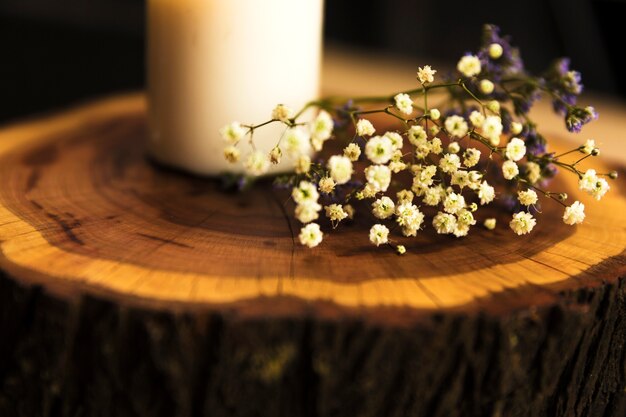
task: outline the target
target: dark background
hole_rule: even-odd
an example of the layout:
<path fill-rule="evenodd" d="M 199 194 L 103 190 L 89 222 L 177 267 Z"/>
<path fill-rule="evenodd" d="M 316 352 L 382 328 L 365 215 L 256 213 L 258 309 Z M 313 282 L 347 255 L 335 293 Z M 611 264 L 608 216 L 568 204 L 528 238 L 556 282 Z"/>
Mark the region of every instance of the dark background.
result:
<path fill-rule="evenodd" d="M 475 49 L 479 41 L 481 23 L 488 22 L 498 24 L 522 49 L 527 66 L 532 71 L 540 71 L 556 56 L 571 56 L 574 68 L 582 71 L 585 88 L 626 97 L 626 83 L 623 75 L 626 50 L 623 26 L 608 23 L 610 16 L 621 22 L 626 16 L 626 0 L 579 0 L 477 1 L 457 0 L 442 1 L 404 0 L 386 1 L 363 0 L 357 1 L 327 0 L 325 36 L 327 42 L 398 55 L 426 57 L 453 64 L 463 52 Z M 0 0 L 0 122 L 55 108 L 90 97 L 117 91 L 142 88 L 144 81 L 144 0 Z"/>

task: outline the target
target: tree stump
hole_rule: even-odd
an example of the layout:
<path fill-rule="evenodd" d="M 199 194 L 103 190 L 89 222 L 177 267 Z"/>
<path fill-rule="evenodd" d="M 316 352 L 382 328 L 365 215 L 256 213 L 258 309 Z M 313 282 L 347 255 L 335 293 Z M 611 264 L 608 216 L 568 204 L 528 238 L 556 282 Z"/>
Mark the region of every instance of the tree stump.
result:
<path fill-rule="evenodd" d="M 467 239 L 456 239 L 426 231 L 406 245 L 409 253 L 403 257 L 374 247 L 367 240 L 368 221 L 357 221 L 328 236 L 322 246 L 310 251 L 297 243 L 298 224 L 292 219 L 285 195 L 267 183 L 242 194 L 222 192 L 216 181 L 191 177 L 153 165 L 145 156 L 146 126 L 143 96 L 135 95 L 114 98 L 53 117 L 29 121 L 0 131 L 0 267 L 0 416 L 292 416 L 448 416 L 626 416 L 626 232 L 626 181 L 619 179 L 601 204 L 581 196 L 572 177 L 563 174 L 556 185 L 587 204 L 587 222 L 574 228 L 563 225 L 561 207 L 545 204 L 539 224 L 529 236 L 515 237 L 506 227 L 509 215 L 501 215 L 496 231 L 474 230 Z"/>

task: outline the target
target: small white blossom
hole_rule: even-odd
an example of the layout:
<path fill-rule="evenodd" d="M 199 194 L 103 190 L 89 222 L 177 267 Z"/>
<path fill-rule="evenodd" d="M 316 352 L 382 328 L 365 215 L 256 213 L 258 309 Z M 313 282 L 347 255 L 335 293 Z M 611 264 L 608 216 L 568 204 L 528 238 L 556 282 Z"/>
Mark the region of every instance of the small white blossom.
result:
<path fill-rule="evenodd" d="M 413 112 L 413 102 L 408 94 L 400 93 L 394 97 L 395 102 L 395 106 L 400 112 L 404 114 L 409 115 Z"/>
<path fill-rule="evenodd" d="M 430 152 L 436 155 L 443 153 L 442 140 L 436 137 L 431 140 L 430 145 Z"/>
<path fill-rule="evenodd" d="M 519 173 L 519 167 L 514 161 L 508 160 L 503 163 L 502 168 L 503 175 L 505 179 L 510 180 L 511 180 L 516 177 Z"/>
<path fill-rule="evenodd" d="M 458 142 L 454 141 L 450 142 L 447 149 L 449 153 L 455 154 L 459 152 L 460 150 L 460 146 Z"/>
<path fill-rule="evenodd" d="M 282 141 L 284 144 L 284 148 L 288 155 L 292 157 L 296 157 L 302 154 L 308 153 L 310 150 L 309 134 L 307 130 L 301 126 L 296 126 L 298 127 L 289 128 L 284 134 Z"/>
<path fill-rule="evenodd" d="M 489 56 L 493 59 L 498 59 L 502 56 L 503 52 L 503 48 L 500 44 L 496 43 L 492 43 L 489 47 Z"/>
<path fill-rule="evenodd" d="M 526 176 L 532 185 L 533 184 L 537 183 L 541 177 L 541 169 L 540 165 L 534 162 L 528 162 L 526 166 Z"/>
<path fill-rule="evenodd" d="M 588 139 L 582 148 L 582 152 L 587 155 L 591 154 L 596 147 L 595 142 L 593 139 Z"/>
<path fill-rule="evenodd" d="M 376 136 L 369 139 L 366 144 L 365 148 L 365 152 L 367 156 L 373 163 L 378 164 L 386 164 L 391 158 L 394 150 L 392 144 L 391 140 L 387 137 Z"/>
<path fill-rule="evenodd" d="M 523 126 L 521 123 L 517 122 L 512 122 L 511 125 L 510 130 L 513 135 L 517 135 L 522 132 L 523 128 Z"/>
<path fill-rule="evenodd" d="M 512 219 L 509 224 L 510 228 L 518 235 L 523 235 L 531 232 L 536 224 L 536 221 L 532 215 L 532 214 L 523 211 L 514 214 Z"/>
<path fill-rule="evenodd" d="M 467 134 L 468 130 L 468 125 L 464 118 L 457 115 L 453 115 L 448 117 L 445 121 L 444 125 L 446 130 L 452 138 L 462 138 Z"/>
<path fill-rule="evenodd" d="M 350 159 L 350 161 L 357 161 L 359 158 L 361 154 L 361 150 L 359 146 L 355 143 L 350 143 L 343 151 L 344 156 Z"/>
<path fill-rule="evenodd" d="M 319 225 L 315 223 L 311 223 L 303 227 L 300 232 L 299 237 L 300 243 L 310 248 L 317 246 L 321 242 L 323 238 L 323 234 L 320 229 Z"/>
<path fill-rule="evenodd" d="M 270 161 L 267 155 L 260 151 L 256 151 L 251 153 L 247 159 L 245 165 L 245 167 L 248 173 L 255 176 L 258 176 L 266 173 L 270 166 Z"/>
<path fill-rule="evenodd" d="M 327 140 L 331 137 L 334 127 L 334 123 L 331 115 L 325 110 L 321 110 L 316 117 L 309 126 L 310 131 L 310 135 L 313 141 L 320 141 L 322 142 Z"/>
<path fill-rule="evenodd" d="M 489 110 L 493 113 L 498 114 L 500 113 L 500 105 L 499 101 L 495 100 L 490 100 L 492 101 L 487 102 L 486 106 L 488 110 Z"/>
<path fill-rule="evenodd" d="M 477 171 L 473 170 L 468 172 L 468 179 L 469 183 L 468 185 L 472 190 L 476 190 L 480 188 L 481 183 L 483 176 L 482 172 Z"/>
<path fill-rule="evenodd" d="M 422 84 L 431 83 L 434 81 L 434 76 L 437 71 L 433 69 L 428 65 L 424 65 L 426 66 L 418 68 L 417 76 L 419 80 Z"/>
<path fill-rule="evenodd" d="M 500 138 L 502 133 L 503 127 L 500 116 L 491 115 L 486 117 L 484 122 L 482 126 L 482 131 L 485 137 L 487 137 L 493 146 L 498 146 L 500 142 Z"/>
<path fill-rule="evenodd" d="M 439 205 L 442 199 L 445 195 L 445 190 L 440 186 L 434 186 L 436 187 L 427 188 L 424 192 L 423 203 L 430 206 L 435 206 Z"/>
<path fill-rule="evenodd" d="M 370 242 L 375 245 L 378 246 L 382 244 L 386 244 L 388 241 L 389 229 L 384 225 L 380 224 L 376 224 L 371 227 L 369 235 Z"/>
<path fill-rule="evenodd" d="M 388 166 L 382 165 L 371 165 L 365 169 L 365 173 L 366 179 L 369 185 L 371 185 L 376 192 L 385 192 L 388 188 L 390 184 L 391 180 L 391 171 Z"/>
<path fill-rule="evenodd" d="M 479 149 L 473 148 L 469 148 L 467 149 L 466 149 L 463 155 L 464 161 L 463 159 L 463 164 L 468 168 L 470 168 L 474 166 L 479 163 L 481 153 Z"/>
<path fill-rule="evenodd" d="M 233 122 L 225 126 L 220 129 L 220 134 L 224 140 L 230 143 L 235 143 L 239 141 L 246 133 L 245 127 L 244 129 L 239 122 Z"/>
<path fill-rule="evenodd" d="M 473 55 L 467 55 L 462 57 L 459 61 L 457 65 L 457 70 L 462 74 L 467 77 L 471 77 L 477 75 L 481 72 L 481 63 L 478 57 Z"/>
<path fill-rule="evenodd" d="M 461 224 L 457 222 L 457 224 L 453 233 L 457 238 L 466 236 L 469 232 L 470 227 L 469 225 Z"/>
<path fill-rule="evenodd" d="M 483 181 L 480 186 L 478 192 L 478 196 L 480 200 L 481 205 L 490 204 L 495 198 L 495 189 L 485 181 Z"/>
<path fill-rule="evenodd" d="M 483 113 L 475 110 L 470 113 L 469 119 L 473 126 L 477 128 L 481 128 L 482 127 L 484 122 L 485 122 L 485 117 Z"/>
<path fill-rule="evenodd" d="M 390 131 L 384 134 L 384 137 L 388 138 L 391 142 L 392 146 L 393 151 L 401 150 L 403 146 L 403 139 L 401 135 L 399 133 Z"/>
<path fill-rule="evenodd" d="M 447 195 L 444 201 L 444 211 L 451 214 L 454 214 L 466 207 L 465 206 L 465 201 L 464 197 L 460 194 L 452 192 Z"/>
<path fill-rule="evenodd" d="M 412 203 L 414 198 L 414 194 L 413 192 L 409 190 L 404 189 L 396 193 L 397 200 L 399 204 L 406 203 Z"/>
<path fill-rule="evenodd" d="M 305 174 L 309 172 L 311 165 L 311 160 L 309 156 L 307 155 L 302 155 L 300 156 L 299 156 L 295 163 L 295 172 L 299 174 Z"/>
<path fill-rule="evenodd" d="M 407 132 L 409 142 L 415 146 L 418 146 L 427 140 L 427 133 L 421 125 L 413 125 Z"/>
<path fill-rule="evenodd" d="M 333 192 L 335 187 L 335 182 L 332 178 L 328 177 L 324 177 L 319 180 L 319 182 L 318 187 L 320 191 L 326 194 L 329 194 Z"/>
<path fill-rule="evenodd" d="M 457 221 L 457 225 L 471 226 L 476 224 L 476 220 L 475 220 L 473 215 L 472 212 L 466 209 L 463 209 L 456 213 Z"/>
<path fill-rule="evenodd" d="M 455 216 L 451 214 L 440 212 L 434 216 L 432 224 L 438 234 L 449 234 L 453 233 L 456 228 L 457 224 L 456 223 L 457 221 Z"/>
<path fill-rule="evenodd" d="M 375 129 L 373 125 L 369 120 L 365 119 L 359 119 L 357 122 L 356 127 L 356 131 L 357 135 L 362 136 L 370 136 L 374 134 L 376 129 Z"/>
<path fill-rule="evenodd" d="M 470 185 L 469 173 L 466 171 L 459 170 L 451 174 L 451 184 L 459 186 L 462 189 L 467 186 Z"/>
<path fill-rule="evenodd" d="M 273 110 L 271 116 L 273 120 L 277 120 L 285 123 L 289 121 L 290 119 L 294 117 L 295 113 L 292 109 L 282 104 L 278 104 Z"/>
<path fill-rule="evenodd" d="M 372 212 L 375 217 L 381 219 L 385 219 L 389 217 L 394 214 L 395 209 L 395 205 L 392 199 L 386 196 L 384 196 L 372 203 Z"/>
<path fill-rule="evenodd" d="M 513 161 L 518 161 L 522 159 L 526 154 L 526 147 L 524 141 L 518 138 L 512 138 L 508 144 L 507 143 L 505 154 L 507 158 Z"/>
<path fill-rule="evenodd" d="M 440 111 L 437 108 L 433 108 L 429 110 L 430 119 L 435 121 L 439 119 L 441 115 Z"/>
<path fill-rule="evenodd" d="M 432 124 L 434 125 L 430 126 L 428 130 L 431 136 L 436 136 L 440 131 L 441 130 L 439 126 Z"/>
<path fill-rule="evenodd" d="M 308 223 L 315 220 L 319 218 L 319 212 L 322 207 L 316 202 L 308 202 L 296 205 L 295 212 L 295 216 L 297 220 L 304 224 Z"/>
<path fill-rule="evenodd" d="M 530 190 L 520 191 L 518 193 L 518 199 L 521 204 L 525 206 L 528 206 L 533 205 L 537 203 L 538 199 L 537 193 L 533 190 L 528 189 Z"/>
<path fill-rule="evenodd" d="M 585 205 L 579 202 L 580 201 L 576 201 L 570 206 L 566 207 L 563 217 L 563 223 L 570 225 L 579 224 L 583 222 L 585 218 L 584 208 L 585 210 Z"/>
<path fill-rule="evenodd" d="M 392 160 L 388 165 L 392 172 L 394 173 L 398 173 L 406 169 L 407 168 L 407 164 L 401 161 L 396 160 Z"/>
<path fill-rule="evenodd" d="M 403 228 L 402 231 L 404 236 L 415 236 L 422 224 L 424 219 L 424 214 L 412 203 L 407 202 L 396 206 L 396 221 Z"/>
<path fill-rule="evenodd" d="M 327 218 L 334 222 L 339 222 L 344 219 L 348 217 L 348 215 L 340 204 L 332 204 L 325 207 L 325 213 Z"/>
<path fill-rule="evenodd" d="M 596 200 L 600 200 L 608 191 L 610 187 L 608 183 L 605 179 L 601 178 L 599 178 L 596 183 L 595 186 L 592 191 L 591 194 Z"/>
<path fill-rule="evenodd" d="M 228 146 L 228 147 L 224 149 L 224 156 L 227 161 L 231 163 L 236 163 L 240 158 L 240 151 L 234 146 Z"/>
<path fill-rule="evenodd" d="M 363 198 L 370 198 L 374 197 L 379 190 L 377 190 L 375 186 L 369 183 L 367 183 L 361 192 L 363 196 Z"/>
<path fill-rule="evenodd" d="M 292 193 L 292 197 L 294 201 L 298 204 L 316 203 L 319 198 L 319 194 L 314 184 L 308 181 L 301 181 L 298 186 L 293 188 Z"/>
<path fill-rule="evenodd" d="M 336 183 L 340 185 L 347 183 L 351 179 L 353 172 L 353 166 L 351 161 L 348 157 L 336 155 L 332 155 L 328 161 L 327 166 L 330 171 L 330 175 Z"/>
<path fill-rule="evenodd" d="M 495 87 L 493 82 L 487 79 L 483 79 L 480 83 L 480 88 L 481 92 L 487 95 L 491 94 L 493 92 Z"/>
<path fill-rule="evenodd" d="M 486 218 L 483 224 L 485 228 L 486 228 L 489 230 L 494 230 L 496 226 L 496 219 L 494 218 Z"/>
<path fill-rule="evenodd" d="M 402 255 L 406 253 L 406 249 L 404 245 L 398 245 L 396 248 L 397 253 L 400 255 Z"/>
<path fill-rule="evenodd" d="M 443 158 L 439 162 L 439 167 L 443 172 L 450 173 L 456 172 L 460 167 L 461 164 L 459 156 L 455 154 L 445 154 Z"/>
<path fill-rule="evenodd" d="M 594 169 L 588 169 L 579 181 L 579 189 L 585 191 L 589 194 L 593 196 L 596 200 L 600 200 L 606 193 L 610 188 L 608 182 L 604 179 L 598 177 Z"/>

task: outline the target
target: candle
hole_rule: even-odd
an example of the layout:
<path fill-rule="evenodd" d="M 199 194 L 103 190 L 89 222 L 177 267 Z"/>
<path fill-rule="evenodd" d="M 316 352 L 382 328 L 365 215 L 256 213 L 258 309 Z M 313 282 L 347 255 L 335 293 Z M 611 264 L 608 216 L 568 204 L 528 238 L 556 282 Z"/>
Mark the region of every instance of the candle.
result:
<path fill-rule="evenodd" d="M 233 121 L 256 123 L 269 120 L 274 105 L 282 103 L 296 109 L 318 96 L 320 64 L 323 0 L 148 0 L 148 63 L 149 151 L 154 158 L 160 162 L 198 174 L 213 175 L 241 169 L 240 165 L 231 165 L 224 159 L 223 150 L 226 144 L 218 132 L 222 126 Z M 272 126 L 255 132 L 254 140 L 257 148 L 269 151 L 276 143 L 284 127 Z M 274 172 L 288 170 L 288 164 L 273 167 Z M 250 147 L 241 146 L 245 153 Z"/>

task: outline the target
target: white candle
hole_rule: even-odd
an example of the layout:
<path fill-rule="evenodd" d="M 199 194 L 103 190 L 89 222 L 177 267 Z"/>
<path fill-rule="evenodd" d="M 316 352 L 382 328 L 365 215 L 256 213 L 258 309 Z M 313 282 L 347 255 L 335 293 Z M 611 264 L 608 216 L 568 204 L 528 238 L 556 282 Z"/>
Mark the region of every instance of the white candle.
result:
<path fill-rule="evenodd" d="M 230 165 L 223 157 L 224 142 L 217 131 L 228 122 L 257 123 L 269 120 L 274 105 L 282 103 L 296 109 L 318 96 L 320 65 L 323 0 L 148 0 L 148 84 L 150 152 L 158 161 L 199 174 L 215 175 L 227 171 L 241 170 L 240 165 Z M 260 149 L 271 150 L 282 131 L 281 126 L 271 126 L 255 132 L 255 143 Z M 282 164 L 273 170 L 290 169 Z M 248 146 L 241 146 L 242 151 L 248 151 Z"/>

